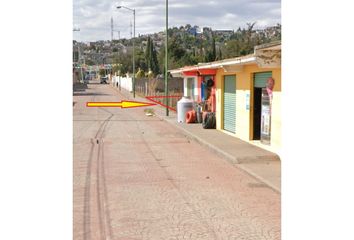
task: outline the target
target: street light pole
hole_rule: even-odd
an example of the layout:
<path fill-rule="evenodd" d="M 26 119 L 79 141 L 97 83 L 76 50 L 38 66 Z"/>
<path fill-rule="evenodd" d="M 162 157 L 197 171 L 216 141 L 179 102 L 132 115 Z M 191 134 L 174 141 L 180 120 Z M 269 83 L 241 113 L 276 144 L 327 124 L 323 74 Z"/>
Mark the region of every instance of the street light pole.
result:
<path fill-rule="evenodd" d="M 169 116 L 169 110 L 167 106 L 169 105 L 169 98 L 167 97 L 168 95 L 168 0 L 166 0 L 166 28 L 165 45 L 165 83 L 166 107 L 166 116 Z"/>
<path fill-rule="evenodd" d="M 135 9 L 133 9 L 133 98 L 135 98 Z"/>
<path fill-rule="evenodd" d="M 81 66 L 80 65 L 81 79 L 82 83 L 84 83 L 84 78 L 83 71 L 81 63 L 81 53 L 80 44 L 78 41 L 78 61 Z M 79 32 L 80 30 L 80 28 L 73 28 L 74 33 L 75 32 Z M 85 58 L 83 58 L 84 60 L 84 65 L 85 63 Z"/>
<path fill-rule="evenodd" d="M 117 9 L 124 8 L 133 12 L 133 54 L 132 52 L 133 56 L 132 58 L 133 64 L 133 79 L 132 83 L 133 87 L 132 85 L 133 91 L 133 96 L 135 99 L 135 9 L 133 9 L 123 6 L 117 6 Z"/>

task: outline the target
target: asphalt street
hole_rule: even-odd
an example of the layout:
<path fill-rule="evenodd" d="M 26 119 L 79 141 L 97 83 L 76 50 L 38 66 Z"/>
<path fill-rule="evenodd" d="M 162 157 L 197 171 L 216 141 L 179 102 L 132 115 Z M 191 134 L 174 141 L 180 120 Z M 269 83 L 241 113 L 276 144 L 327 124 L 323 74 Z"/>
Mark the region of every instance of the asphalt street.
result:
<path fill-rule="evenodd" d="M 185 239 L 243 239 L 247 240 L 280 239 L 280 194 L 218 156 L 204 147 L 189 139 L 179 130 L 168 123 L 154 116 L 146 116 L 143 108 L 122 109 L 118 108 L 86 108 L 86 101 L 120 101 L 126 99 L 110 86 L 93 83 L 74 90 L 73 103 L 73 191 L 74 196 L 73 203 L 74 222 L 73 231 L 74 240 L 92 240 Z"/>

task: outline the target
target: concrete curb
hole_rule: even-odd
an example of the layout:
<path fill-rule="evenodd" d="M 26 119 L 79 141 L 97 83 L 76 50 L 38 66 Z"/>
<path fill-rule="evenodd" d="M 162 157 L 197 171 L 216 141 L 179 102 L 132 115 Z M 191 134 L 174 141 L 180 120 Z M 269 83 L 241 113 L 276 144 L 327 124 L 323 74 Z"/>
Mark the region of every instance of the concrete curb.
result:
<path fill-rule="evenodd" d="M 237 165 L 233 165 L 236 167 L 250 175 L 256 179 L 264 183 L 265 184 L 270 188 L 276 192 L 280 194 L 281 194 L 281 189 L 270 182 L 257 174 L 253 172 L 253 171 L 241 164 L 235 164 Z"/>
<path fill-rule="evenodd" d="M 239 164 L 243 163 L 261 162 L 266 163 L 264 162 L 275 161 L 280 161 L 280 160 L 279 156 L 274 153 L 274 154 L 269 155 L 265 155 L 250 157 L 241 157 L 237 158 Z"/>
<path fill-rule="evenodd" d="M 213 152 L 222 157 L 228 161 L 233 164 L 235 164 L 239 163 L 236 157 L 230 154 L 211 144 L 199 137 L 193 134 L 187 130 L 183 128 L 176 125 L 169 120 L 161 116 L 158 116 L 159 118 L 164 120 L 166 121 L 177 128 L 183 131 L 185 135 L 189 138 L 194 140 L 200 144 L 207 147 Z"/>
<path fill-rule="evenodd" d="M 253 162 L 257 161 L 258 162 L 263 162 L 280 160 L 278 156 L 266 156 L 246 157 L 242 157 L 238 158 L 232 155 L 209 143 L 195 135 L 191 133 L 187 130 L 183 128 L 176 125 L 169 120 L 163 117 L 163 116 L 155 115 L 160 119 L 164 120 L 177 128 L 181 130 L 185 133 L 187 137 L 194 140 L 203 146 L 207 147 L 207 148 L 233 165 L 233 166 L 238 168 L 244 172 L 250 175 L 261 182 L 265 184 L 273 190 L 277 192 L 277 193 L 281 193 L 281 189 L 280 189 L 267 180 L 255 173 L 250 169 L 243 165 L 242 164 L 242 163 Z"/>

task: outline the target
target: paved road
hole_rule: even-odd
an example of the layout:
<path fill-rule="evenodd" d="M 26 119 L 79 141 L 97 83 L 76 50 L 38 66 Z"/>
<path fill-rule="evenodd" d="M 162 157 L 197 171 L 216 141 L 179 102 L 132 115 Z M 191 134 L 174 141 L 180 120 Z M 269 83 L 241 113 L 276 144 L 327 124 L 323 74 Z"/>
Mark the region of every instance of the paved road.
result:
<path fill-rule="evenodd" d="M 87 89 L 79 89 L 74 92 L 74 111 L 73 136 L 74 160 L 73 164 L 74 186 L 74 240 L 132 240 L 149 239 L 153 240 L 206 239 L 242 239 L 247 240 L 280 239 L 280 195 L 198 144 L 189 140 L 173 126 L 155 117 L 145 116 L 143 108 L 128 109 L 112 108 L 85 108 L 86 101 L 119 101 L 124 98 L 108 85 L 89 84 Z"/>

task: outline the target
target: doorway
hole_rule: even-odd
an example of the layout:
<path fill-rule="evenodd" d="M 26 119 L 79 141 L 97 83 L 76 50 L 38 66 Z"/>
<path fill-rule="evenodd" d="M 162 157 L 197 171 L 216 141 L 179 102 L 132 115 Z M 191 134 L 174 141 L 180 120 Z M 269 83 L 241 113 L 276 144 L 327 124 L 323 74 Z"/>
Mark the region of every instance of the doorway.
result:
<path fill-rule="evenodd" d="M 253 96 L 253 106 L 254 104 L 253 111 L 253 140 L 260 140 L 261 128 L 261 119 L 262 101 L 262 88 L 256 87 L 254 87 Z"/>
<path fill-rule="evenodd" d="M 261 140 L 263 139 L 262 143 L 270 142 L 270 107 L 268 99 L 268 95 L 266 89 L 267 83 L 267 79 L 272 76 L 272 71 L 262 72 L 254 73 L 253 96 L 253 140 Z M 264 97 L 262 101 L 263 95 Z"/>

